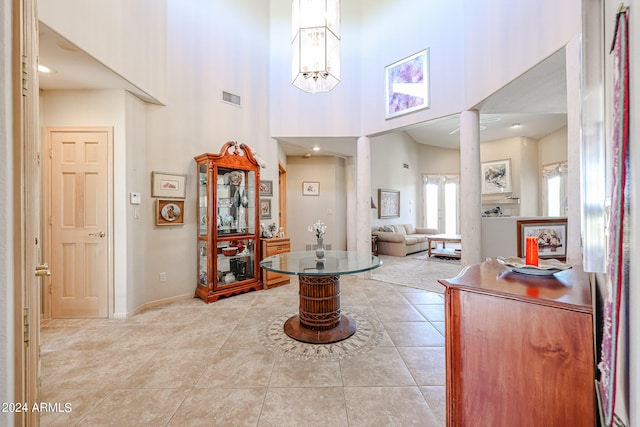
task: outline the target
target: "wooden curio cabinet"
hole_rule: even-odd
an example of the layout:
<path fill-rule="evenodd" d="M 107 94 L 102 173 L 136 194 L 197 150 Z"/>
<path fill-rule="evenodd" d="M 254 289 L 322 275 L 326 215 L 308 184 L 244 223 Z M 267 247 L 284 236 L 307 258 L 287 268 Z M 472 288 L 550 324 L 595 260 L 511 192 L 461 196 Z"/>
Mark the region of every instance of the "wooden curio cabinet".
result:
<path fill-rule="evenodd" d="M 196 210 L 198 217 L 197 256 L 198 262 L 198 283 L 194 294 L 208 303 L 216 301 L 220 298 L 262 288 L 258 263 L 260 259 L 259 228 L 259 196 L 260 168 L 249 148 L 236 142 L 227 142 L 218 154 L 207 153 L 196 156 L 198 193 Z"/>

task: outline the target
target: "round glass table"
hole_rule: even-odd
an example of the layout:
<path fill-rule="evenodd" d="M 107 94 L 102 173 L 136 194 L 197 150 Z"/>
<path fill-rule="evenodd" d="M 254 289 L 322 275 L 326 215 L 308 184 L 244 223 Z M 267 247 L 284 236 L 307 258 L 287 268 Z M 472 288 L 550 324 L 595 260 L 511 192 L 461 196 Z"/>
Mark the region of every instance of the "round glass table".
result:
<path fill-rule="evenodd" d="M 288 319 L 284 325 L 284 332 L 290 337 L 302 342 L 320 344 L 327 344 L 343 340 L 356 333 L 356 322 L 345 314 L 341 314 L 340 299 L 340 275 L 364 272 L 381 266 L 380 258 L 372 255 L 348 251 L 326 251 L 323 260 L 316 260 L 315 251 L 285 253 L 271 256 L 264 259 L 260 262 L 260 267 L 273 272 L 299 276 L 299 314 Z"/>

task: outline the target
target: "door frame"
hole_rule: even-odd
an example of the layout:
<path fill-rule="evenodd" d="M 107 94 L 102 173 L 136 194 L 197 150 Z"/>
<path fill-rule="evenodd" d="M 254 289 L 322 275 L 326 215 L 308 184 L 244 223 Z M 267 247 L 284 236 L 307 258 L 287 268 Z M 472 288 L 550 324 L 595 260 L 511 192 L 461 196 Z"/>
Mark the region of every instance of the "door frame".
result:
<path fill-rule="evenodd" d="M 51 134 L 55 132 L 107 132 L 107 179 L 108 183 L 107 200 L 107 263 L 106 270 L 108 275 L 107 280 L 107 314 L 108 318 L 113 318 L 114 308 L 114 275 L 113 271 L 114 259 L 113 255 L 114 229 L 113 224 L 114 220 L 113 209 L 113 128 L 106 126 L 48 126 L 43 128 L 44 151 L 45 155 L 43 178 L 44 182 L 44 209 L 46 224 L 44 228 L 44 252 L 48 259 L 52 259 L 51 255 L 52 245 L 52 223 L 51 219 L 52 211 L 51 196 L 52 192 L 51 185 L 52 155 Z M 52 303 L 51 280 L 48 276 L 43 283 L 43 317 L 48 319 L 52 317 Z"/>
<path fill-rule="evenodd" d="M 41 189 L 40 147 L 38 135 L 39 103 L 37 64 L 38 36 L 36 0 L 12 0 L 12 93 L 13 115 L 13 212 L 14 234 L 13 242 L 14 264 L 14 300 L 13 305 L 14 325 L 14 387 L 13 396 L 14 402 L 25 402 L 29 408 L 38 401 L 39 392 L 40 318 L 40 279 L 36 275 L 36 268 L 43 262 L 41 250 Z M 38 412 L 28 411 L 16 413 L 10 420 L 15 426 L 38 425 Z"/>
<path fill-rule="evenodd" d="M 279 227 L 282 227 L 284 229 L 285 235 L 288 235 L 287 228 L 287 183 L 286 170 L 284 166 L 279 162 L 278 177 L 278 187 L 279 209 Z"/>

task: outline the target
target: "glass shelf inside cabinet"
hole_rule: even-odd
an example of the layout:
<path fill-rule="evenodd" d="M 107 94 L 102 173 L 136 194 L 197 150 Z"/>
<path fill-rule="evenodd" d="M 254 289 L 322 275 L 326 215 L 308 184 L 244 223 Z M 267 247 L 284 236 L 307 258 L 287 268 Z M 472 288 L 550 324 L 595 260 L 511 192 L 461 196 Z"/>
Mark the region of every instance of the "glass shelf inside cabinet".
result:
<path fill-rule="evenodd" d="M 199 236 L 205 236 L 207 232 L 207 224 L 208 220 L 207 215 L 207 185 L 208 181 L 207 172 L 207 165 L 200 165 L 198 171 L 198 178 L 199 182 L 198 189 L 198 202 Z"/>
<path fill-rule="evenodd" d="M 230 240 L 218 242 L 217 255 L 217 272 L 219 284 L 223 286 L 232 284 L 254 278 L 255 255 L 255 243 L 254 239 L 248 238 L 241 238 L 236 240 Z"/>

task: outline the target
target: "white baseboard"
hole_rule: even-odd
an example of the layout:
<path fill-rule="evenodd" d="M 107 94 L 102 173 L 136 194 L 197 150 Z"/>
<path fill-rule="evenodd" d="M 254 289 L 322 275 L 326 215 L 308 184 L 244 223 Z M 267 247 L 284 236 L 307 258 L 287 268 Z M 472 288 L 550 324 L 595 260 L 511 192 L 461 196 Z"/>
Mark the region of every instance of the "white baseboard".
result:
<path fill-rule="evenodd" d="M 171 297 L 145 303 L 126 313 L 114 313 L 113 316 L 114 319 L 125 319 L 141 313 L 147 310 L 152 308 L 169 304 L 178 301 L 194 298 L 193 293 L 187 294 Z"/>

